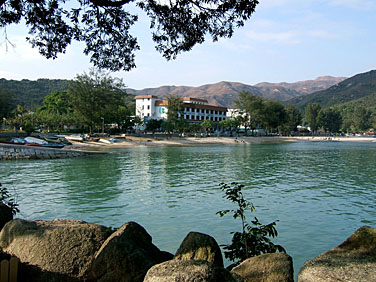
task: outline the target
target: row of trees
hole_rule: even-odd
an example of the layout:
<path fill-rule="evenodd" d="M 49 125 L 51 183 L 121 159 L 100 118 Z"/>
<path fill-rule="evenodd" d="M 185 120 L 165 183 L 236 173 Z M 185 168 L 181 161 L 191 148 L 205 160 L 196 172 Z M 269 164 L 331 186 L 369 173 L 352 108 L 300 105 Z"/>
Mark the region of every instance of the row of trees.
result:
<path fill-rule="evenodd" d="M 35 113 L 27 112 L 23 107 L 19 106 L 13 112 L 14 118 L 10 119 L 11 122 L 16 128 L 21 127 L 27 131 L 31 131 L 36 127 L 41 127 L 49 131 L 62 131 L 64 126 L 74 125 L 77 128 L 91 133 L 95 130 L 99 131 L 103 130 L 104 124 L 116 124 L 119 131 L 125 130 L 133 125 L 134 121 L 131 116 L 133 115 L 134 109 L 133 101 L 126 95 L 125 86 L 121 79 L 113 78 L 106 73 L 92 69 L 88 74 L 77 75 L 70 85 L 68 91 L 54 91 L 43 100 L 43 105 L 37 109 Z"/>
<path fill-rule="evenodd" d="M 224 122 L 228 128 L 236 128 L 236 125 L 242 125 L 245 129 L 246 135 L 250 128 L 253 136 L 257 128 L 262 128 L 269 133 L 289 133 L 297 130 L 297 126 L 302 123 L 302 114 L 297 108 L 292 105 L 284 106 L 281 102 L 270 99 L 265 99 L 262 97 L 257 96 L 245 91 L 239 93 L 238 97 L 235 101 L 235 105 L 238 110 L 233 116 L 232 118 Z"/>
<path fill-rule="evenodd" d="M 323 108 L 317 103 L 313 103 L 307 105 L 305 109 L 305 120 L 310 127 L 313 134 L 320 129 L 321 129 L 327 133 L 337 133 L 342 132 L 351 133 L 355 133 L 363 132 L 368 130 L 376 124 L 376 116 L 368 109 L 361 105 L 357 106 L 350 111 L 346 108 L 341 107 L 327 108 Z"/>

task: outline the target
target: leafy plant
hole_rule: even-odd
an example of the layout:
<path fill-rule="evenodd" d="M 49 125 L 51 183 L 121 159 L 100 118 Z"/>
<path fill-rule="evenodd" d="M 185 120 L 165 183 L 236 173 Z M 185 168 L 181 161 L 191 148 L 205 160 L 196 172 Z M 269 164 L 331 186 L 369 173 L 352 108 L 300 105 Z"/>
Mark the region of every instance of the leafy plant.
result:
<path fill-rule="evenodd" d="M 7 188 L 3 187 L 1 183 L 0 184 L 0 203 L 2 203 L 7 206 L 11 209 L 13 215 L 15 215 L 19 212 L 18 205 L 18 204 L 12 195 L 11 196 Z"/>
<path fill-rule="evenodd" d="M 251 224 L 247 223 L 246 218 L 246 211 L 249 210 L 252 212 L 256 210 L 253 204 L 245 199 L 241 190 L 245 186 L 236 182 L 232 182 L 230 185 L 225 183 L 220 184 L 221 189 L 225 194 L 224 198 L 228 199 L 237 205 L 237 209 L 217 211 L 217 212 L 221 217 L 229 213 L 232 213 L 234 219 L 241 218 L 242 232 L 231 232 L 233 236 L 231 244 L 225 245 L 221 245 L 225 251 L 225 257 L 232 261 L 234 261 L 236 265 L 250 257 L 256 256 L 265 253 L 286 252 L 282 246 L 274 244 L 269 237 L 276 237 L 278 234 L 275 226 L 277 222 L 273 222 L 266 225 L 261 224 L 256 216 L 251 222 Z"/>

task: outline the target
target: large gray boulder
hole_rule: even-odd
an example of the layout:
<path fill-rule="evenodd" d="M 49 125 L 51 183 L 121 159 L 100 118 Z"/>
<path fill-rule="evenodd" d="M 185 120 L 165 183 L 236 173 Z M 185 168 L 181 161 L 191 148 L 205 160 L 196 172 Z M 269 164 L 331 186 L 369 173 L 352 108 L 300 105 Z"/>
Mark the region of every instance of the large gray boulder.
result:
<path fill-rule="evenodd" d="M 223 260 L 220 248 L 215 239 L 208 235 L 202 233 L 196 232 L 190 232 L 185 238 L 181 244 L 175 255 L 174 259 L 185 260 L 204 260 L 210 262 L 219 267 L 223 267 Z"/>
<path fill-rule="evenodd" d="M 114 282 L 134 282 L 143 281 L 148 269 L 154 265 L 172 258 L 173 256 L 165 252 L 161 252 L 152 242 L 152 238 L 142 226 L 134 222 L 128 222 L 122 226 L 108 238 L 97 253 L 95 257 L 90 270 L 89 279 L 101 282 Z"/>
<path fill-rule="evenodd" d="M 188 260 L 176 260 L 174 259 L 154 266 L 150 268 L 145 277 L 144 282 L 236 282 L 241 281 L 232 276 L 230 272 L 222 267 L 218 267 L 213 264 L 206 261 Z"/>
<path fill-rule="evenodd" d="M 89 224 L 83 221 L 59 219 L 48 221 L 36 220 L 38 221 L 31 221 L 16 219 L 7 223 L 2 230 L 0 234 L 0 247 L 6 252 L 19 258 L 21 262 L 33 266 L 36 272 L 40 272 L 41 279 L 36 281 L 67 281 L 68 277 L 72 277 L 71 282 L 76 278 L 82 278 L 86 272 L 96 252 L 101 246 L 110 234 L 107 228 L 103 226 L 95 224 Z"/>
<path fill-rule="evenodd" d="M 322 254 L 311 260 L 305 262 L 298 275 L 298 281 L 301 282 L 340 281 L 376 281 L 376 229 L 370 227 L 364 226 L 360 228 L 351 236 L 341 244 L 335 248 Z"/>
<path fill-rule="evenodd" d="M 231 272 L 237 274 L 245 280 L 243 281 L 252 282 L 266 281 L 271 282 L 294 282 L 293 273 L 293 265 L 292 258 L 288 255 L 284 253 L 268 253 L 254 257 L 251 257 L 232 269 Z"/>
<path fill-rule="evenodd" d="M 13 216 L 11 208 L 4 204 L 0 202 L 0 231 L 6 223 L 13 219 Z"/>

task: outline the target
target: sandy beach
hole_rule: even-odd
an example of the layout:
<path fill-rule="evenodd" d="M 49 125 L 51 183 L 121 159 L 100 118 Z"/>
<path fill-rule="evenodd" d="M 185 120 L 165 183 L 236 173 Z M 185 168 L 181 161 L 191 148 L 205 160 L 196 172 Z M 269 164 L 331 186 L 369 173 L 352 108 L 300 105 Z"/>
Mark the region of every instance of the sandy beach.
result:
<path fill-rule="evenodd" d="M 83 148 L 81 149 L 98 148 L 134 147 L 153 146 L 184 146 L 207 145 L 211 144 L 220 145 L 231 145 L 272 143 L 304 141 L 311 142 L 376 142 L 376 138 L 370 137 L 282 137 L 278 136 L 248 137 L 172 137 L 162 137 L 158 136 L 154 137 L 116 136 L 116 142 L 110 144 L 107 142 L 73 142 L 72 148 L 76 149 Z"/>

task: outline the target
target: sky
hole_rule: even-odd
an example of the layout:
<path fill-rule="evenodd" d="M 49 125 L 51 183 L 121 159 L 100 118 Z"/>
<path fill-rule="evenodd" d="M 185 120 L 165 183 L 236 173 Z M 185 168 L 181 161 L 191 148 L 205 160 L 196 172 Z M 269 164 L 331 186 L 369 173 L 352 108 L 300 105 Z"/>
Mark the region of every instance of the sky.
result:
<path fill-rule="evenodd" d="M 252 85 L 262 82 L 293 82 L 313 79 L 325 75 L 350 77 L 376 68 L 376 0 L 261 0 L 252 17 L 243 27 L 236 30 L 232 38 L 213 42 L 209 39 L 200 45 L 196 45 L 191 51 L 180 54 L 176 60 L 168 61 L 157 52 L 151 39 L 150 22 L 145 15 L 139 13 L 139 19 L 132 31 L 137 38 L 141 49 L 136 52 L 136 68 L 129 72 L 119 72 L 111 73 L 112 76 L 122 78 L 126 86 L 138 90 L 168 85 L 183 86 L 199 86 L 224 81 L 239 82 Z M 26 42 L 27 30 L 23 24 L 7 26 L 8 39 L 16 46 L 6 46 L 4 38 L 4 30 L 0 30 L 0 78 L 19 80 L 24 79 L 35 80 L 39 78 L 62 79 L 74 79 L 76 75 L 88 72 L 92 66 L 89 62 L 89 58 L 83 54 L 84 45 L 80 43 L 73 43 L 66 52 L 54 60 L 44 58 Z"/>

